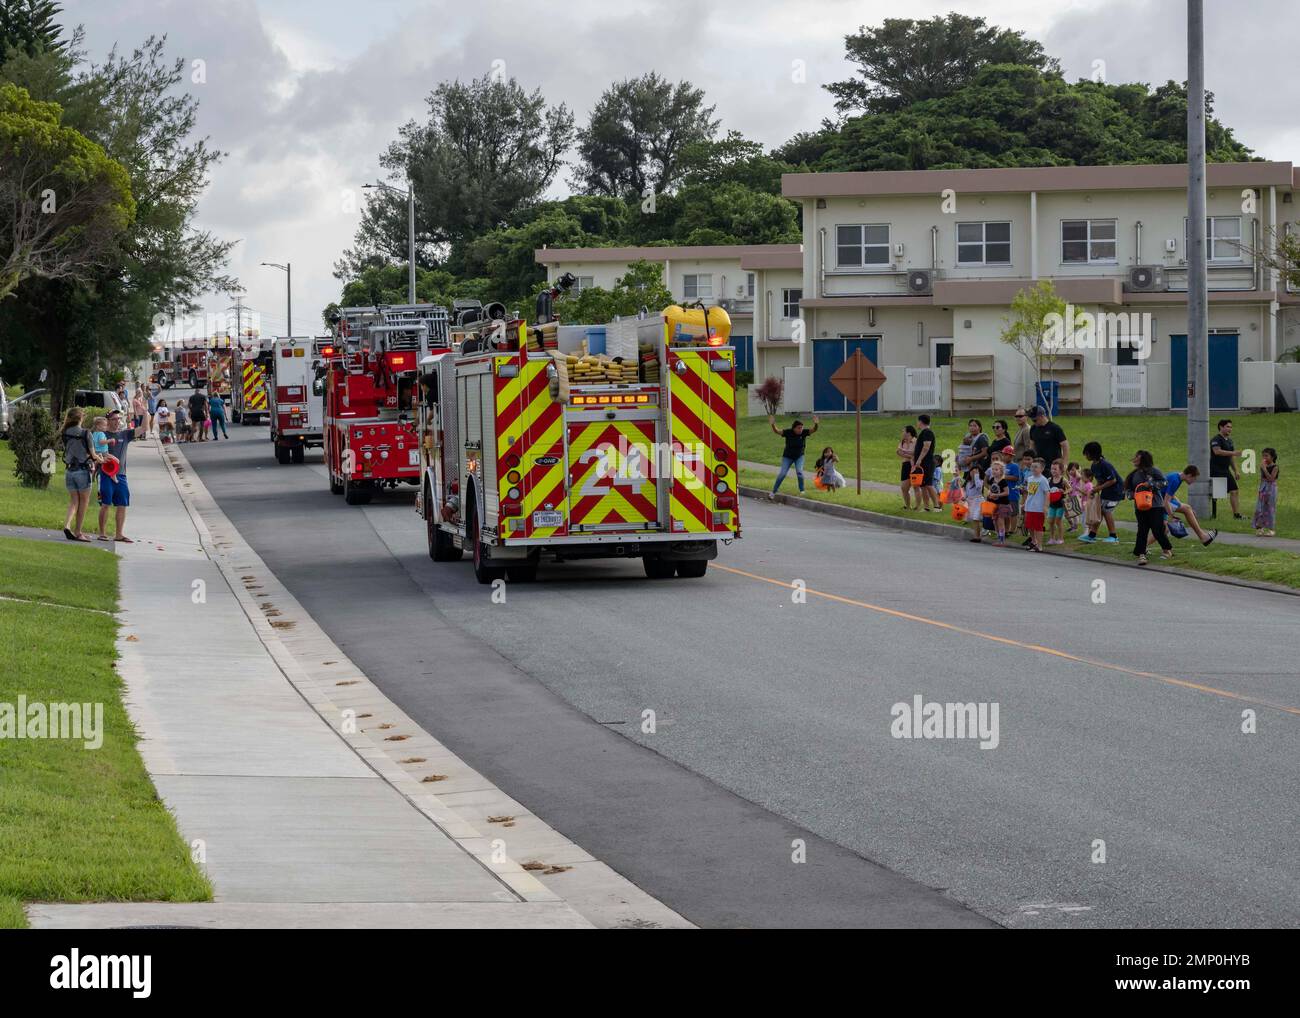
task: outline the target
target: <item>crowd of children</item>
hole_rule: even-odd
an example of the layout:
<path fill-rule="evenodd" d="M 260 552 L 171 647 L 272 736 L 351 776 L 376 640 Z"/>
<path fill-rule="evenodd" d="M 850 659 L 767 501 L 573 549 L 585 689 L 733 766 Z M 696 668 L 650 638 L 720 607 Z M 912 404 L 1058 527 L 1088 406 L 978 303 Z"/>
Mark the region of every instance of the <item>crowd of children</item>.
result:
<path fill-rule="evenodd" d="M 1088 467 L 1058 458 L 1049 462 L 1027 451 L 1017 458 L 1011 444 L 991 451 L 986 470 L 970 465 L 953 477 L 943 496 L 955 519 L 969 521 L 972 543 L 990 541 L 1001 548 L 1016 536 L 1023 536 L 1022 545 L 1034 551 L 1065 543 L 1067 533 L 1078 533 L 1080 542 L 1119 543 L 1114 511 L 1122 500 L 1132 499 L 1139 527 L 1134 553 L 1144 565 L 1149 540 L 1160 544 L 1162 559 L 1174 557 L 1168 536 L 1183 538 L 1191 531 L 1207 547 L 1217 538 L 1218 530 L 1204 530 L 1191 507 L 1175 497 L 1184 481 L 1193 482 L 1201 475 L 1195 464 L 1166 475 L 1155 467 L 1150 453 L 1139 449 L 1132 459 L 1132 471 L 1125 476 L 1105 457 L 1099 442 L 1088 442 L 1083 451 Z M 1274 536 L 1279 467 L 1275 448 L 1261 450 L 1260 482 L 1253 525 L 1258 536 Z M 1104 522 L 1108 536 L 1099 537 Z"/>

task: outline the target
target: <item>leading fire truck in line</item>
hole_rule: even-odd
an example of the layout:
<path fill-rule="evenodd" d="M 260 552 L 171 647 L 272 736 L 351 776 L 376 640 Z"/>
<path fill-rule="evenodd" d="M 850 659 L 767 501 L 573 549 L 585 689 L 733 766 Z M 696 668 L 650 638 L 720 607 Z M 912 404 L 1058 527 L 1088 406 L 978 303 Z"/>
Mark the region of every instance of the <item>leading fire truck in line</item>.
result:
<path fill-rule="evenodd" d="M 457 350 L 431 354 L 421 361 L 419 421 L 422 484 L 416 507 L 425 522 L 429 554 L 436 561 L 454 561 L 469 550 L 478 582 L 534 579 L 542 556 L 558 561 L 599 557 L 639 557 L 649 578 L 702 577 L 719 544 L 740 536 L 736 482 L 735 356 L 727 341 L 731 324 L 722 310 L 669 308 L 661 315 L 620 323 L 624 352 L 621 359 L 582 357 L 581 329 L 558 327 L 539 298 L 539 323 L 531 330 L 520 320 L 490 322 Z"/>
<path fill-rule="evenodd" d="M 330 319 L 334 329 L 333 344 L 322 348 L 320 379 L 324 400 L 324 452 L 331 493 L 342 494 L 349 505 L 366 505 L 378 489 L 420 484 L 420 462 L 415 424 L 417 376 L 421 359 L 449 350 L 448 314 L 445 308 L 429 304 L 342 308 Z"/>

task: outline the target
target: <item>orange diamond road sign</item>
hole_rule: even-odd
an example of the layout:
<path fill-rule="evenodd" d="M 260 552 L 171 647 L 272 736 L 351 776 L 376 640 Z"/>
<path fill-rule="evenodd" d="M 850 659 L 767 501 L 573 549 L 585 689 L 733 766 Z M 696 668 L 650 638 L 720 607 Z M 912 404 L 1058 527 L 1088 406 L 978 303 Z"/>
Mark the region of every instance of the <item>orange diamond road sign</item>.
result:
<path fill-rule="evenodd" d="M 858 349 L 831 375 L 830 380 L 835 387 L 857 410 L 870 399 L 886 380 L 886 375 Z"/>

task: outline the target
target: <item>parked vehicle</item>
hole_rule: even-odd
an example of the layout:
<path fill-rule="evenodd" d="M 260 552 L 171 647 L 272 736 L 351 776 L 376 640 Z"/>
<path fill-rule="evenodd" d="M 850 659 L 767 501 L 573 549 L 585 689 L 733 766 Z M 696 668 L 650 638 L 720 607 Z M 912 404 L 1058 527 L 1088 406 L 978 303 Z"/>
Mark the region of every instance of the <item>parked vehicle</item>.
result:
<path fill-rule="evenodd" d="M 251 425 L 266 422 L 270 417 L 270 406 L 267 377 L 272 357 L 269 345 L 256 338 L 242 339 L 234 351 L 231 365 L 232 383 L 232 420 L 243 425 Z"/>

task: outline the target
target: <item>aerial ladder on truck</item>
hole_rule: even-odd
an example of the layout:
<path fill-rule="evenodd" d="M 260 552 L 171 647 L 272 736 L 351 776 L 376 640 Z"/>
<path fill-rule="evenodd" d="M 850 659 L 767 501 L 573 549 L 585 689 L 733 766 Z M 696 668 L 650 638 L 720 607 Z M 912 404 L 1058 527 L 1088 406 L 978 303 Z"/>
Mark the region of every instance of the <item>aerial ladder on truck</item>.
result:
<path fill-rule="evenodd" d="M 324 455 L 331 493 L 342 494 L 349 505 L 367 504 L 378 490 L 420 483 L 420 461 L 415 419 L 419 362 L 428 356 L 449 351 L 449 319 L 446 308 L 429 304 L 340 309 L 331 319 L 333 344 L 322 349 L 320 379 L 324 403 L 323 426 Z"/>

